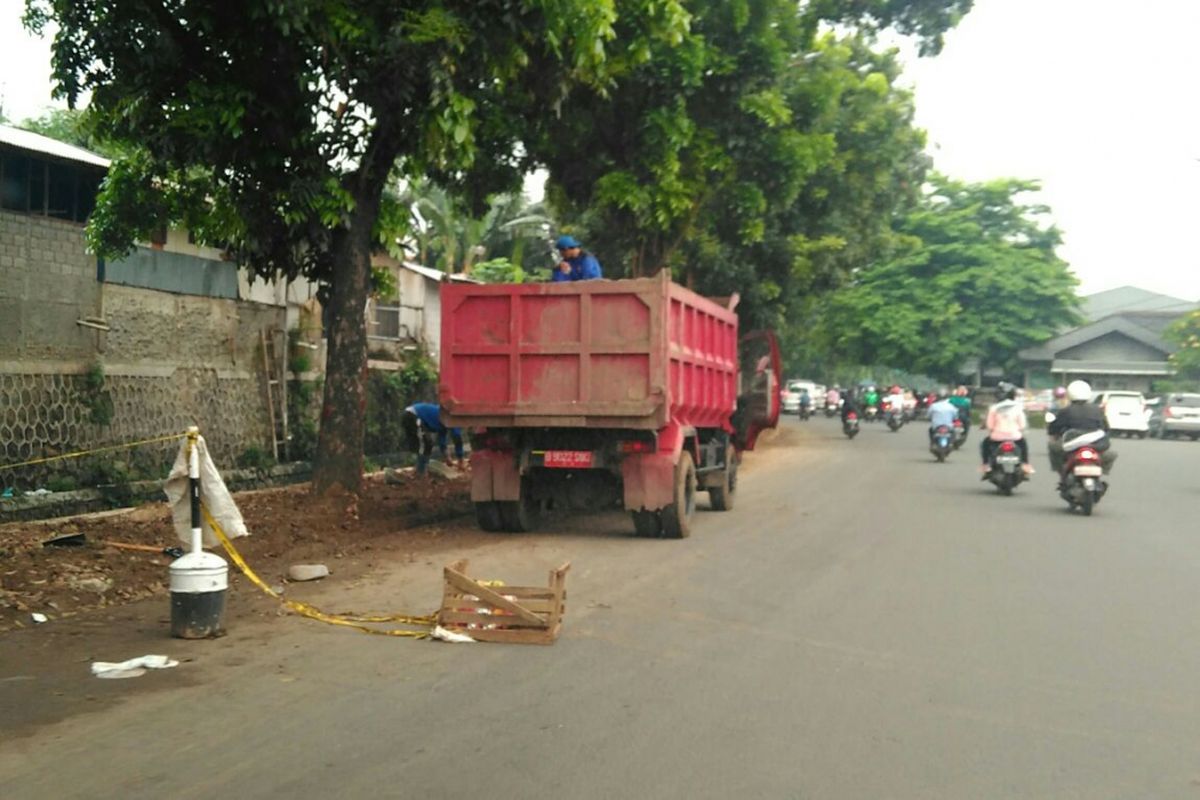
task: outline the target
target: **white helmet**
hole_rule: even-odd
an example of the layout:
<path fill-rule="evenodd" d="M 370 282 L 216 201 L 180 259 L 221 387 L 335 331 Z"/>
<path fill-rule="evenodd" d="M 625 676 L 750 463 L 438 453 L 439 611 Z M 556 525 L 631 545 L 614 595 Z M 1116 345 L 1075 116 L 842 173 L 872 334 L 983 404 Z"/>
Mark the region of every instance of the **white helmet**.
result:
<path fill-rule="evenodd" d="M 1068 385 L 1066 391 L 1068 399 L 1073 402 L 1085 402 L 1090 400 L 1092 396 L 1092 390 L 1090 386 L 1086 381 L 1080 380 L 1075 380 Z"/>

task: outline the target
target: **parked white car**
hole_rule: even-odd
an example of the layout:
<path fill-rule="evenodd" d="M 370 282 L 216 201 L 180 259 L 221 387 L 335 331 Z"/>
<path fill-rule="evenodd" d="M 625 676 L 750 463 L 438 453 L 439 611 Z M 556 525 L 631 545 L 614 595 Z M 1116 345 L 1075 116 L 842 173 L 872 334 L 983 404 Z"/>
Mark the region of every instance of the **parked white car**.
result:
<path fill-rule="evenodd" d="M 1103 391 L 1095 396 L 1093 402 L 1101 406 L 1109 426 L 1110 432 L 1115 435 L 1136 436 L 1144 439 L 1149 433 L 1149 415 L 1144 397 L 1140 392 L 1126 391 Z"/>
<path fill-rule="evenodd" d="M 813 381 L 795 379 L 787 381 L 782 397 L 782 412 L 799 414 L 801 392 L 807 390 L 812 401 L 811 408 L 816 409 L 817 396 L 816 391 L 817 386 Z"/>

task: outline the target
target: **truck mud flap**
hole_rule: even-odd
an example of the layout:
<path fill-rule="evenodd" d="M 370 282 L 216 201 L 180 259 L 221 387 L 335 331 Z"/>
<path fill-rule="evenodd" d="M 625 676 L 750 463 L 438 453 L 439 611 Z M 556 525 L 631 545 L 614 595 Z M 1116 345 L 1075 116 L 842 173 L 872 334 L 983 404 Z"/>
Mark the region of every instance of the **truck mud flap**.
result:
<path fill-rule="evenodd" d="M 626 456 L 621 462 L 624 493 L 624 505 L 626 510 L 634 511 L 645 510 L 659 510 L 671 504 L 673 500 L 675 469 L 675 456 L 664 453 Z"/>
<path fill-rule="evenodd" d="M 520 500 L 521 481 L 513 453 L 509 452 L 483 450 L 472 452 L 471 457 L 472 480 L 471 485 L 471 498 L 473 502 L 500 501 L 515 501 Z"/>

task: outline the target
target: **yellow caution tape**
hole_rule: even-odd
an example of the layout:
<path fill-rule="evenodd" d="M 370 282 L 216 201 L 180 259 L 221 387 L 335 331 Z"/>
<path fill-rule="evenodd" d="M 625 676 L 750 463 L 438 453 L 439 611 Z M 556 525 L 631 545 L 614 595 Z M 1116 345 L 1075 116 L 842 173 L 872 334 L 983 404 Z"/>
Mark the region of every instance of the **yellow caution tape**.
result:
<path fill-rule="evenodd" d="M 326 613 L 309 604 L 284 598 L 263 581 L 249 566 L 204 504 L 200 507 L 206 521 L 218 537 L 226 552 L 244 575 L 256 586 L 294 612 L 311 619 L 355 629 L 369 634 L 413 638 L 427 638 L 436 623 L 436 617 L 431 615 L 421 616 L 402 614 L 383 615 L 339 614 Z M 359 623 L 398 623 L 426 628 L 431 630 L 385 629 L 372 628 Z"/>
<path fill-rule="evenodd" d="M 174 434 L 165 436 L 92 449 L 59 455 L 46 457 L 10 464 L 0 465 L 0 471 L 2 471 L 49 462 L 83 457 L 100 453 L 131 448 L 143 445 L 177 440 L 185 438 L 188 434 Z"/>

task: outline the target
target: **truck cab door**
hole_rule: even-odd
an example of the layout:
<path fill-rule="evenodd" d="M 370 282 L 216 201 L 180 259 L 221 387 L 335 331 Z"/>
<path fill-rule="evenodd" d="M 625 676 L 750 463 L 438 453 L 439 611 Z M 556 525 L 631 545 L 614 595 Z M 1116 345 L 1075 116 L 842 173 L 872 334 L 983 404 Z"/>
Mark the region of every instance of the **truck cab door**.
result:
<path fill-rule="evenodd" d="M 753 450 L 758 437 L 763 430 L 776 428 L 780 414 L 782 377 L 780 352 L 777 339 L 772 331 L 754 331 L 742 337 L 739 344 L 740 378 L 737 406 L 733 419 L 735 446 L 740 450 Z"/>

